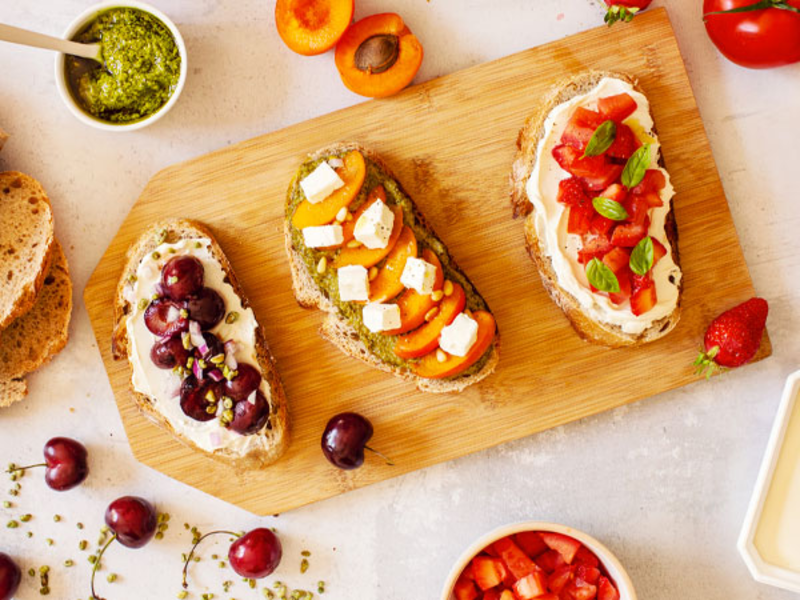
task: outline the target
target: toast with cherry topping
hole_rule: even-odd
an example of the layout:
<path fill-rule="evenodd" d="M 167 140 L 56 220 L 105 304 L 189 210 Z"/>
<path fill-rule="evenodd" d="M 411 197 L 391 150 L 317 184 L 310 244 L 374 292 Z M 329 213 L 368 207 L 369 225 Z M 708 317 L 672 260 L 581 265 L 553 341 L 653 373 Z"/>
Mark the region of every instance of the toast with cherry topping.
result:
<path fill-rule="evenodd" d="M 257 320 L 226 256 L 208 227 L 196 221 L 179 219 L 155 223 L 130 248 L 117 288 L 114 309 L 113 357 L 117 360 L 127 360 L 131 378 L 131 392 L 141 412 L 190 448 L 239 469 L 261 468 L 275 462 L 283 455 L 289 444 L 289 425 L 286 396 L 262 328 Z M 137 380 L 140 389 L 147 387 L 158 398 L 137 390 Z M 175 390 L 169 394 L 156 393 L 168 389 Z M 144 341 L 151 347 L 137 348 Z M 241 339 L 233 339 L 237 331 Z"/>
<path fill-rule="evenodd" d="M 650 146 L 658 143 L 655 127 L 646 132 L 632 116 L 638 107 L 632 95 L 643 94 L 637 80 L 626 74 L 591 71 L 558 82 L 541 101 L 522 129 L 517 140 L 518 151 L 510 175 L 511 200 L 514 218 L 524 217 L 525 244 L 550 297 L 562 310 L 578 334 L 589 342 L 612 347 L 635 346 L 657 340 L 671 331 L 679 321 L 682 286 L 673 203 L 661 193 L 669 183 L 659 151 L 654 159 Z M 557 197 L 548 199 L 565 210 L 557 224 L 565 229 L 568 244 L 559 237 L 561 248 L 548 251 L 542 222 L 552 226 L 547 214 L 539 214 L 527 187 L 534 173 L 537 201 L 545 197 L 543 181 L 552 186 L 552 177 L 558 177 Z M 621 82 L 632 93 L 619 93 L 593 100 L 606 79 Z M 574 270 L 561 280 L 555 264 L 565 256 Z M 564 106 L 572 111 L 559 139 L 556 122 Z M 564 289 L 565 282 L 577 271 L 574 277 L 582 285 Z M 655 278 L 656 264 L 667 256 L 666 261 Z M 659 307 L 659 293 L 671 301 Z M 576 244 L 576 257 L 567 255 Z M 586 293 L 592 293 L 587 308 Z M 602 318 L 610 314 L 618 321 Z M 661 211 L 656 221 L 654 210 Z M 663 222 L 663 230 L 655 224 Z"/>
<path fill-rule="evenodd" d="M 347 355 L 416 385 L 419 390 L 432 393 L 459 392 L 492 374 L 498 362 L 500 341 L 494 317 L 477 289 L 458 266 L 380 155 L 352 141 L 328 146 L 309 155 L 290 184 L 287 195 L 284 234 L 296 301 L 304 308 L 317 308 L 327 313 L 319 333 Z M 311 203 L 302 184 L 311 172 L 332 169 L 343 178 L 339 190 L 323 192 Z M 360 299 L 342 299 L 343 269 L 361 270 L 365 296 Z M 358 232 L 370 229 L 366 216 L 378 208 L 384 212 L 384 240 L 373 240 L 374 230 L 361 237 Z M 307 231 L 334 228 L 342 235 L 329 246 L 311 246 Z M 376 328 L 367 323 L 366 312 L 374 310 L 382 319 L 383 311 L 396 314 L 392 326 L 389 317 Z M 427 288 L 411 283 L 413 266 L 429 273 Z M 469 340 L 450 341 L 471 333 Z"/>

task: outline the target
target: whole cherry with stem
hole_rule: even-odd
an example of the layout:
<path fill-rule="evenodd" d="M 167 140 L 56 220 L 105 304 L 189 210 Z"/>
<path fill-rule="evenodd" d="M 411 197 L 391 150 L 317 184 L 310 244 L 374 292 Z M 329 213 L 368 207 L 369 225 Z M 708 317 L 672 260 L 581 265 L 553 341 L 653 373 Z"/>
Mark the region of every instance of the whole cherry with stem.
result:
<path fill-rule="evenodd" d="M 88 453 L 85 447 L 79 442 L 73 439 L 64 437 L 56 437 L 49 440 L 45 445 L 43 451 L 45 462 L 21 467 L 10 465 L 7 472 L 11 473 L 22 472 L 34 468 L 45 467 L 45 482 L 52 489 L 58 491 L 65 491 L 73 488 L 81 484 L 89 474 L 88 461 Z"/>
<path fill-rule="evenodd" d="M 228 556 L 229 562 L 234 571 L 240 576 L 249 579 L 261 579 L 273 573 L 280 563 L 282 556 L 282 546 L 280 540 L 274 532 L 266 528 L 256 528 L 244 534 L 223 530 L 209 532 L 198 539 L 194 544 L 185 561 L 183 572 L 183 587 L 188 588 L 188 568 L 197 547 L 209 536 L 225 534 L 237 539 L 229 547 Z"/>
<path fill-rule="evenodd" d="M 389 466 L 394 466 L 393 462 L 380 452 L 367 445 L 373 434 L 373 426 L 367 418 L 357 413 L 347 412 L 338 414 L 330 419 L 323 433 L 321 443 L 323 454 L 334 466 L 344 470 L 351 470 L 360 467 L 364 461 L 364 450 L 369 450 L 384 459 Z"/>
<path fill-rule="evenodd" d="M 134 496 L 124 496 L 114 501 L 108 506 L 105 516 L 105 522 L 113 534 L 100 551 L 93 566 L 91 578 L 91 600 L 104 600 L 95 593 L 95 577 L 101 563 L 102 557 L 110 545 L 116 540 L 124 546 L 133 549 L 141 548 L 149 542 L 155 534 L 157 526 L 157 516 L 155 508 L 145 499 Z"/>

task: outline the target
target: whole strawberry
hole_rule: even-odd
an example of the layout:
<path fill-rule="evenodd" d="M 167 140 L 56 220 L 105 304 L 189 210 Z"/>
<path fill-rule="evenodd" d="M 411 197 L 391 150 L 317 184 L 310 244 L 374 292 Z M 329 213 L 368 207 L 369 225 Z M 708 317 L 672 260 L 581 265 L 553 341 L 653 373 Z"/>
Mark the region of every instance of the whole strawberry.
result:
<path fill-rule="evenodd" d="M 629 22 L 632 20 L 636 13 L 645 9 L 651 4 L 652 0 L 604 0 L 605 4 L 609 7 L 605 16 L 605 22 L 610 26 L 618 21 Z"/>
<path fill-rule="evenodd" d="M 761 298 L 755 297 L 723 313 L 711 322 L 706 332 L 704 340 L 704 348 L 694 363 L 698 374 L 705 373 L 708 378 L 718 367 L 733 368 L 741 366 L 752 360 L 760 346 L 768 312 L 768 302 Z"/>

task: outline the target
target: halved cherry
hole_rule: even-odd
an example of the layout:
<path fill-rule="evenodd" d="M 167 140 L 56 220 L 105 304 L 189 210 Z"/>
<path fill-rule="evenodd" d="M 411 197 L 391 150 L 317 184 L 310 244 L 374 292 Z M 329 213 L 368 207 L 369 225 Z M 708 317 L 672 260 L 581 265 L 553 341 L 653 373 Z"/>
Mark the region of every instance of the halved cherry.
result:
<path fill-rule="evenodd" d="M 145 324 L 149 331 L 158 336 L 163 337 L 168 337 L 180 332 L 188 330 L 189 324 L 188 314 L 183 303 L 164 298 L 160 298 L 151 302 L 145 310 L 144 315 Z"/>
<path fill-rule="evenodd" d="M 389 206 L 394 215 L 394 222 L 392 232 L 385 248 L 370 249 L 363 246 L 352 248 L 347 247 L 343 248 L 333 263 L 334 268 L 338 268 L 350 265 L 359 265 L 369 268 L 375 265 L 385 258 L 392 252 L 404 229 L 403 216 L 403 209 L 399 206 Z"/>
<path fill-rule="evenodd" d="M 598 109 L 604 118 L 613 120 L 619 124 L 634 113 L 637 107 L 636 101 L 627 93 L 624 93 L 616 95 L 598 99 Z"/>
<path fill-rule="evenodd" d="M 461 285 L 456 283 L 452 294 L 443 298 L 439 306 L 439 311 L 436 316 L 422 326 L 406 335 L 400 337 L 395 345 L 394 351 L 397 356 L 403 359 L 409 359 L 423 356 L 436 349 L 439 344 L 439 337 L 443 328 L 451 323 L 458 314 L 462 312 L 466 303 L 466 295 Z"/>
<path fill-rule="evenodd" d="M 370 282 L 370 292 L 369 296 L 370 302 L 385 302 L 394 298 L 403 291 L 405 287 L 400 280 L 408 257 L 417 257 L 418 249 L 416 237 L 410 227 L 405 226 L 400 234 L 396 243 L 374 280 Z"/>
<path fill-rule="evenodd" d="M 336 190 L 330 195 L 319 203 L 313 204 L 307 200 L 300 202 L 296 208 L 292 220 L 292 225 L 299 230 L 311 226 L 322 226 L 332 222 L 341 208 L 349 206 L 357 196 L 363 184 L 366 174 L 366 164 L 364 158 L 360 152 L 354 150 L 347 153 L 343 158 L 344 165 L 335 171 L 344 182 L 344 186 Z"/>
<path fill-rule="evenodd" d="M 486 311 L 477 311 L 472 314 L 478 325 L 477 340 L 465 357 L 450 356 L 443 362 L 439 361 L 435 351 L 425 355 L 415 367 L 415 372 L 419 377 L 435 379 L 452 376 L 464 371 L 477 362 L 489 348 L 495 335 L 496 325 L 494 317 Z"/>
<path fill-rule="evenodd" d="M 433 299 L 431 294 L 423 295 L 413 289 L 408 289 L 400 295 L 396 302 L 400 309 L 401 317 L 401 326 L 393 330 L 384 331 L 384 335 L 398 335 L 415 329 L 423 324 L 425 315 L 437 304 Z M 433 290 L 437 291 L 442 289 L 444 278 L 442 266 L 436 254 L 431 250 L 427 248 L 422 251 L 422 258 L 436 267 L 436 275 Z"/>

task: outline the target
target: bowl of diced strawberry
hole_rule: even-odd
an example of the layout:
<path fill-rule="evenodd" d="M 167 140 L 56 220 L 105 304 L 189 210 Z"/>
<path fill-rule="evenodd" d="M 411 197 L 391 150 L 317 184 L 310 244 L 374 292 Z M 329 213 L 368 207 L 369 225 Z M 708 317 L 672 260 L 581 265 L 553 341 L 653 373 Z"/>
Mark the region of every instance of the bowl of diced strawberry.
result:
<path fill-rule="evenodd" d="M 482 537 L 463 553 L 449 576 L 442 593 L 441 600 L 637 600 L 636 594 L 631 581 L 618 559 L 601 543 L 587 534 L 561 525 L 538 522 L 524 522 L 500 528 Z"/>

